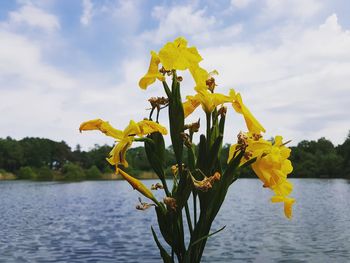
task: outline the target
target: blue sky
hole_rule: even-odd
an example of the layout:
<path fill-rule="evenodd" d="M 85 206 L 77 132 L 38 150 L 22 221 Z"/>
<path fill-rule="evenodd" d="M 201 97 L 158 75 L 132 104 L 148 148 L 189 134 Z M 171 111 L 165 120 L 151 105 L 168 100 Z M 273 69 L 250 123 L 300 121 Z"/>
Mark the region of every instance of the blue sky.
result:
<path fill-rule="evenodd" d="M 217 91 L 225 93 L 232 87 L 241 93 L 246 104 L 266 128 L 268 137 L 280 134 L 295 144 L 303 139 L 317 139 L 324 136 L 336 144 L 342 143 L 350 129 L 350 120 L 347 108 L 350 102 L 350 2 L 345 0 L 328 1 L 306 0 L 259 0 L 206 1 L 86 0 L 6 0 L 0 2 L 0 137 L 10 136 L 18 139 L 28 136 L 46 137 L 56 140 L 65 140 L 73 147 L 78 143 L 87 148 L 104 143 L 112 144 L 113 140 L 97 133 L 80 134 L 77 129 L 81 121 L 97 118 L 108 120 L 117 128 L 124 128 L 130 119 L 140 120 L 147 115 L 147 99 L 152 96 L 164 96 L 160 84 L 150 87 L 146 92 L 139 89 L 137 83 L 148 67 L 150 50 L 158 50 L 163 44 L 180 36 L 186 37 L 191 45 L 196 45 L 204 59 L 201 65 L 209 70 L 217 69 L 219 73 Z M 230 111 L 225 142 L 234 142 L 237 133 L 245 128 L 241 117 Z M 183 95 L 193 94 L 193 85 L 187 73 L 183 73 L 184 79 Z M 194 121 L 201 116 L 198 110 L 188 121 Z M 162 113 L 161 122 L 166 123 L 166 114 Z"/>

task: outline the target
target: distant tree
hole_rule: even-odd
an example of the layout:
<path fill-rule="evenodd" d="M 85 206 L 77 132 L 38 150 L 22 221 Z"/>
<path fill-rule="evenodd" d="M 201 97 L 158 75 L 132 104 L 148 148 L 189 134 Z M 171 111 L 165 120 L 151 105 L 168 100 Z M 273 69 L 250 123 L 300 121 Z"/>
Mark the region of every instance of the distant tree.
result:
<path fill-rule="evenodd" d="M 97 180 L 102 178 L 102 174 L 100 170 L 96 167 L 98 166 L 93 165 L 93 166 L 86 170 L 85 175 L 86 173 L 86 179 L 91 180 Z"/>
<path fill-rule="evenodd" d="M 50 168 L 46 166 L 43 166 L 35 170 L 35 178 L 34 176 L 33 180 L 45 181 L 49 181 L 53 180 L 53 176 L 54 176 L 53 172 Z"/>
<path fill-rule="evenodd" d="M 37 178 L 37 174 L 36 173 L 31 167 L 27 166 L 23 167 L 21 167 L 16 174 L 18 179 L 35 180 Z"/>
<path fill-rule="evenodd" d="M 78 181 L 85 179 L 85 177 L 86 177 L 83 169 L 78 165 L 71 163 L 67 163 L 63 166 L 62 171 L 65 180 Z"/>

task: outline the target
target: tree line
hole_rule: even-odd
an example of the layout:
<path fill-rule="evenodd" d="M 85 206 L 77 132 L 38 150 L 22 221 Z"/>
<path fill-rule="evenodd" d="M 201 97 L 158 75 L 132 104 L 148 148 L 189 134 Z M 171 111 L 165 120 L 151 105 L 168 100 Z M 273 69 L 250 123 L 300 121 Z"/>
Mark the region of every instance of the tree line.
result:
<path fill-rule="evenodd" d="M 26 138 L 18 140 L 8 137 L 4 139 L 0 138 L 0 175 L 13 174 L 19 179 L 46 180 L 87 180 L 108 179 L 109 175 L 113 174 L 113 167 L 109 165 L 106 158 L 113 147 L 106 145 L 95 145 L 90 151 L 83 151 L 78 144 L 73 151 L 64 141 L 58 142 L 49 139 L 37 138 Z M 350 133 L 342 144 L 334 146 L 332 142 L 324 138 L 309 141 L 305 140 L 301 141 L 297 146 L 291 147 L 292 153 L 290 158 L 294 168 L 291 177 L 306 178 L 345 178 L 350 179 Z M 145 173 L 151 174 L 153 168 L 149 165 L 143 146 L 128 149 L 126 158 L 129 164 L 128 172 L 137 177 Z M 168 177 L 172 175 L 170 167 L 175 163 L 172 147 L 166 148 L 166 164 Z M 226 144 L 222 147 L 221 157 L 221 161 L 223 168 L 226 164 L 230 145 Z M 246 168 L 240 171 L 242 177 L 255 177 L 250 168 Z"/>

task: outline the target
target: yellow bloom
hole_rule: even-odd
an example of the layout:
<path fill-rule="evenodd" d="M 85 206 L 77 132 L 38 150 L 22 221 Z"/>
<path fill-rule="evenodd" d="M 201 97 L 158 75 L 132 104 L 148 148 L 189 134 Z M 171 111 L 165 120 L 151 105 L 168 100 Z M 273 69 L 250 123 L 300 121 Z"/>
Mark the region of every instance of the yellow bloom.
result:
<path fill-rule="evenodd" d="M 207 81 L 209 77 L 209 73 L 198 65 L 195 65 L 189 68 L 189 69 L 192 76 L 195 82 L 196 86 L 195 85 L 195 90 L 200 90 L 204 89 L 205 90 L 207 89 L 206 82 Z"/>
<path fill-rule="evenodd" d="M 130 175 L 121 169 L 119 169 L 119 173 L 124 179 L 128 181 L 131 186 L 136 190 L 138 191 L 146 197 L 153 201 L 157 203 L 157 201 L 150 189 L 149 189 L 139 180 Z"/>
<path fill-rule="evenodd" d="M 188 96 L 186 97 L 187 101 L 184 102 L 183 105 L 184 110 L 185 118 L 189 115 L 200 105 L 202 105 L 203 110 L 207 113 L 211 113 L 216 107 L 223 104 L 227 102 L 231 102 L 231 98 L 228 96 L 218 93 L 212 93 L 207 90 L 203 89 L 199 90 L 197 90 L 197 94 L 194 96 Z"/>
<path fill-rule="evenodd" d="M 289 219 L 293 218 L 292 217 L 292 205 L 294 204 L 295 200 L 295 199 L 282 196 L 273 196 L 271 199 L 272 202 L 274 203 L 279 202 L 283 202 L 284 204 L 284 210 L 285 216 Z"/>
<path fill-rule="evenodd" d="M 232 105 L 236 112 L 242 114 L 244 117 L 248 130 L 253 133 L 260 134 L 261 132 L 265 132 L 265 130 L 263 127 L 252 114 L 247 107 L 243 104 L 242 99 L 240 93 L 236 93 L 232 88 L 230 91 L 230 95 L 233 99 Z"/>
<path fill-rule="evenodd" d="M 158 68 L 159 66 L 160 61 L 159 57 L 156 52 L 152 51 L 151 52 L 151 58 L 150 65 L 148 71 L 145 75 L 144 78 L 143 76 L 139 82 L 139 84 L 140 88 L 145 89 L 150 85 L 154 83 L 156 80 L 157 79 L 161 81 L 165 81 L 165 77 L 160 73 Z"/>
<path fill-rule="evenodd" d="M 276 140 L 274 145 L 272 145 L 264 150 L 264 154 L 257 159 L 252 165 L 253 170 L 264 184 L 264 186 L 268 187 L 272 189 L 279 186 L 286 181 L 287 175 L 292 172 L 293 168 L 290 161 L 288 160 L 290 149 L 283 145 L 278 142 L 281 138 L 280 136 L 276 136 Z M 291 190 L 290 187 L 285 187 L 280 190 L 281 191 L 280 195 L 288 195 Z"/>
<path fill-rule="evenodd" d="M 290 150 L 286 146 L 282 144 L 282 136 L 276 136 L 274 144 L 270 146 L 265 148 L 262 155 L 257 157 L 257 159 L 252 165 L 253 170 L 262 182 L 263 182 L 264 186 L 269 188 L 275 193 L 276 197 L 273 198 L 273 202 L 285 202 L 285 213 L 288 218 L 292 217 L 291 216 L 291 207 L 294 201 L 294 199 L 289 198 L 288 195 L 290 195 L 293 189 L 292 183 L 287 180 L 287 175 L 291 173 L 293 169 L 291 162 L 287 159 L 290 154 Z"/>
<path fill-rule="evenodd" d="M 181 37 L 179 37 L 172 42 L 166 43 L 163 47 L 159 52 L 159 58 L 163 66 L 167 70 L 184 70 L 188 69 L 192 67 L 196 67 L 202 58 L 195 47 L 187 47 L 187 40 Z"/>
<path fill-rule="evenodd" d="M 118 174 L 118 165 L 123 165 L 124 167 L 128 167 L 128 164 L 125 158 L 126 152 L 131 146 L 135 136 L 141 137 L 148 134 L 155 132 L 159 132 L 165 135 L 167 131 L 164 127 L 159 124 L 152 121 L 146 120 L 141 121 L 137 123 L 131 120 L 128 126 L 123 131 L 113 128 L 109 123 L 99 119 L 94 120 L 88 121 L 81 124 L 80 131 L 85 130 L 99 130 L 107 135 L 112 137 L 116 139 L 117 143 L 113 148 L 108 157 L 107 160 L 109 163 L 116 166 L 116 171 Z"/>

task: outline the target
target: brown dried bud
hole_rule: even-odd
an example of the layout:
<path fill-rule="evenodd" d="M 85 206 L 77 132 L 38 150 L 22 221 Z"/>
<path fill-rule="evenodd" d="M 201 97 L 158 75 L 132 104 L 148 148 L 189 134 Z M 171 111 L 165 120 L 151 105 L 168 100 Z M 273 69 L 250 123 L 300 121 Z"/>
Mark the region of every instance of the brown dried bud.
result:
<path fill-rule="evenodd" d="M 238 140 L 237 142 L 241 147 L 241 149 L 245 149 L 248 145 L 248 141 L 247 143 L 248 137 L 242 132 L 240 132 L 237 136 Z"/>
<path fill-rule="evenodd" d="M 140 197 L 139 200 L 140 204 L 136 205 L 136 209 L 138 210 L 142 210 L 142 211 L 147 209 L 151 207 L 152 206 L 154 206 L 154 204 L 150 204 L 142 202 Z"/>
<path fill-rule="evenodd" d="M 147 101 L 149 101 L 152 107 L 153 110 L 155 108 L 160 109 L 160 107 L 168 104 L 169 100 L 168 98 L 162 97 L 152 97 Z"/>
<path fill-rule="evenodd" d="M 187 147 L 191 147 L 192 145 L 191 139 L 189 135 L 186 133 L 182 132 L 181 134 L 182 140 L 183 138 L 184 143 Z"/>
<path fill-rule="evenodd" d="M 263 137 L 261 136 L 263 135 L 254 133 L 252 136 L 252 138 L 256 141 L 257 141 L 261 138 Z"/>
<path fill-rule="evenodd" d="M 198 119 L 198 121 L 193 123 L 187 124 L 185 124 L 184 129 L 186 129 L 184 130 L 189 129 L 190 133 L 194 133 L 199 131 L 200 125 L 200 119 Z"/>
<path fill-rule="evenodd" d="M 171 70 L 167 70 L 162 66 L 159 71 L 161 73 L 164 75 L 167 74 L 169 77 L 172 73 Z"/>
<path fill-rule="evenodd" d="M 176 164 L 177 165 L 172 165 L 171 168 L 171 170 L 174 176 L 176 176 L 178 173 L 178 165 Z M 185 169 L 185 165 L 183 163 L 182 165 L 182 169 Z"/>
<path fill-rule="evenodd" d="M 159 183 L 155 183 L 157 184 L 152 184 L 151 189 L 152 190 L 164 189 L 163 185 Z"/>
<path fill-rule="evenodd" d="M 208 88 L 211 92 L 214 92 L 215 87 L 217 86 L 215 82 L 215 79 L 212 77 L 210 77 L 210 78 L 206 80 L 206 84 Z"/>
<path fill-rule="evenodd" d="M 176 199 L 171 197 L 165 197 L 163 200 L 166 205 L 168 209 L 172 209 L 172 210 L 176 211 L 177 207 Z"/>
<path fill-rule="evenodd" d="M 227 107 L 226 106 L 222 106 L 218 111 L 218 114 L 222 117 L 226 116 L 227 111 Z"/>
<path fill-rule="evenodd" d="M 213 176 L 207 177 L 206 177 L 201 181 L 196 180 L 192 175 L 192 178 L 193 184 L 196 189 L 199 190 L 203 192 L 207 192 L 208 190 L 212 188 L 213 184 L 217 181 L 219 181 L 221 177 L 220 173 L 216 172 Z"/>
<path fill-rule="evenodd" d="M 177 81 L 180 82 L 184 79 L 183 78 L 182 76 L 177 76 Z"/>
<path fill-rule="evenodd" d="M 244 157 L 246 160 L 250 160 L 250 158 L 251 158 L 253 154 L 250 152 L 248 151 L 244 153 Z"/>

